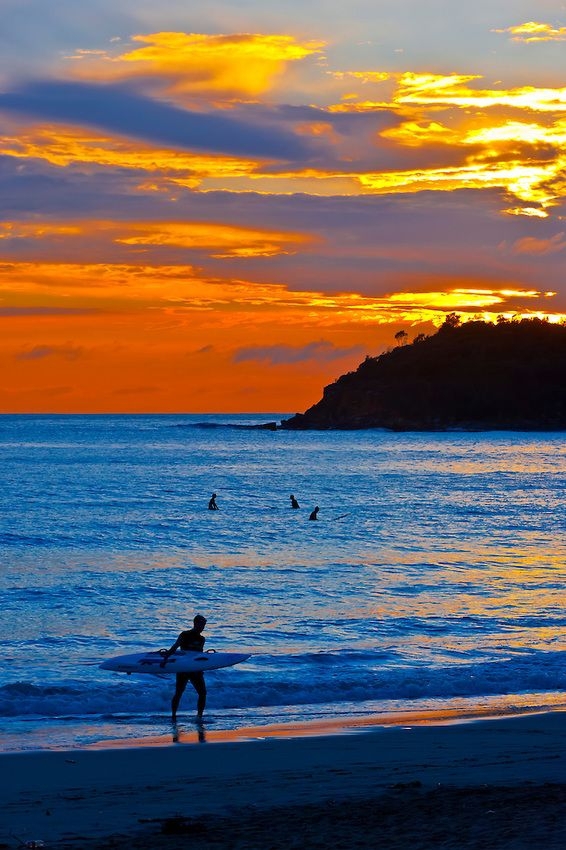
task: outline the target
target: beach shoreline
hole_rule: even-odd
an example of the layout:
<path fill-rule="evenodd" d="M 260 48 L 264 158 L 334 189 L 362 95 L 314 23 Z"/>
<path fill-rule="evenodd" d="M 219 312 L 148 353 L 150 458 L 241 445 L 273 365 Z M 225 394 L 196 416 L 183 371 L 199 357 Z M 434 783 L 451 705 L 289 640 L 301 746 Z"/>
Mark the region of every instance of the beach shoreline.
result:
<path fill-rule="evenodd" d="M 216 728 L 208 723 L 206 717 L 202 721 L 186 716 L 170 726 L 168 733 L 146 735 L 134 738 L 111 738 L 88 744 L 84 749 L 105 749 L 178 745 L 190 745 L 206 743 L 216 744 L 274 739 L 289 739 L 315 737 L 328 737 L 376 731 L 380 729 L 452 724 L 465 724 L 480 721 L 520 717 L 528 715 L 542 715 L 552 712 L 566 712 L 566 699 L 561 695 L 556 695 L 546 704 L 527 699 L 522 706 L 516 698 L 511 704 L 489 700 L 483 705 L 474 704 L 453 706 L 452 701 L 446 701 L 446 707 L 430 709 L 414 709 L 385 711 L 354 715 L 346 715 L 286 722 L 272 722 L 264 725 L 242 726 L 235 728 Z"/>
<path fill-rule="evenodd" d="M 425 847 L 439 831 L 458 835 L 458 818 L 471 825 L 475 806 L 493 812 L 506 800 L 509 817 L 501 826 L 515 831 L 512 843 L 495 842 L 492 846 L 520 848 L 535 829 L 539 811 L 538 835 L 544 835 L 545 850 L 566 843 L 566 825 L 558 816 L 566 799 L 566 711 L 479 718 L 447 716 L 403 718 L 403 724 L 371 724 L 354 717 L 349 724 L 304 724 L 302 728 L 247 731 L 244 740 L 219 739 L 212 730 L 199 740 L 199 730 L 190 723 L 179 723 L 180 739 L 157 737 L 141 742 L 68 750 L 0 754 L 2 819 L 0 846 L 17 847 L 16 841 L 44 841 L 46 846 L 63 848 L 141 847 L 177 849 L 192 836 L 202 847 L 252 847 L 315 846 L 321 835 L 343 833 L 353 847 L 372 846 L 361 843 L 377 829 L 381 846 L 394 848 L 401 835 L 415 847 Z M 477 843 L 450 844 L 447 836 L 442 846 L 489 847 L 482 831 Z M 308 835 L 300 844 L 289 844 L 291 836 Z M 388 826 L 373 821 L 380 810 Z"/>

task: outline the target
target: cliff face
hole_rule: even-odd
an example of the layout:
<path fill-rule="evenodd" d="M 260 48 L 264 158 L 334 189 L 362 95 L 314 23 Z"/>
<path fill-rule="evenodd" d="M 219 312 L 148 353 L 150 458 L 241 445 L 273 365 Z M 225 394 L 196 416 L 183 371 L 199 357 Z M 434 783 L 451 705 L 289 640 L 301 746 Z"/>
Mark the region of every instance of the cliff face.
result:
<path fill-rule="evenodd" d="M 280 423 L 283 429 L 342 429 L 383 428 L 395 430 L 490 429 L 528 430 L 566 430 L 566 327 L 535 319 L 500 323 L 469 322 L 463 325 L 446 322 L 435 335 L 419 339 L 374 358 L 367 358 L 355 372 L 346 374 L 324 389 L 323 398 L 305 412 Z"/>

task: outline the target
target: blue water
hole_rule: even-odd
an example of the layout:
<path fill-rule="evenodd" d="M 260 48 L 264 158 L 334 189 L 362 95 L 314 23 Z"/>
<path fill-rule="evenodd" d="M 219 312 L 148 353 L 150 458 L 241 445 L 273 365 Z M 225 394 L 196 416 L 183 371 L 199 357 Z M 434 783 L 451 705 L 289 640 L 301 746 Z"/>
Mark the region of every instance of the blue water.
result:
<path fill-rule="evenodd" d="M 251 652 L 252 658 L 240 666 L 209 673 L 207 714 L 215 728 L 228 729 L 293 720 L 465 705 L 540 705 L 559 700 L 566 687 L 565 537 L 566 443 L 563 434 L 485 433 L 290 432 L 253 430 L 241 426 L 283 418 L 277 414 L 254 416 L 0 416 L 0 590 L 1 596 L 0 749 L 56 748 L 157 733 L 166 728 L 173 680 L 100 671 L 99 662 L 112 655 L 170 646 L 197 611 L 207 615 L 207 648 Z M 195 697 L 188 686 L 179 717 L 194 717 Z M 208 512 L 206 503 L 215 490 L 220 511 Z M 307 521 L 313 506 L 320 505 L 319 522 Z M 302 509 L 291 510 L 289 494 L 297 496 Z"/>

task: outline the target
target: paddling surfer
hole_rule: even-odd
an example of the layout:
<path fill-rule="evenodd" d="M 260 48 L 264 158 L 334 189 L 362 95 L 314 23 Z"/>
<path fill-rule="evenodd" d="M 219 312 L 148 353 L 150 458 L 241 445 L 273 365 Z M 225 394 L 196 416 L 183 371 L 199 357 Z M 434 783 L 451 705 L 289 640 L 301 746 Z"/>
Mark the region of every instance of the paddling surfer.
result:
<path fill-rule="evenodd" d="M 176 673 L 176 689 L 171 703 L 172 713 L 172 721 L 175 722 L 177 710 L 179 703 L 189 681 L 198 694 L 197 707 L 197 717 L 201 719 L 205 710 L 207 692 L 203 672 Z M 163 653 L 163 665 L 168 657 L 178 649 L 189 651 L 202 652 L 205 644 L 205 638 L 202 634 L 207 621 L 204 616 L 197 614 L 193 621 L 193 628 L 180 633 L 176 641 L 171 648 Z"/>

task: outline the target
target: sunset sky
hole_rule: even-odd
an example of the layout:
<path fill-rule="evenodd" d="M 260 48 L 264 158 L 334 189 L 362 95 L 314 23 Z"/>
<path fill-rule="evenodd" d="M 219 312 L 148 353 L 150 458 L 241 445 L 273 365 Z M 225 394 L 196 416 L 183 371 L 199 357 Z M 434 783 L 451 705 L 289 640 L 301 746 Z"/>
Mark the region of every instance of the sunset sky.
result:
<path fill-rule="evenodd" d="M 466 316 L 543 315 L 556 322 L 566 317 L 566 3 L 555 0 L 476 0 L 475 4 L 443 0 L 284 0 L 158 0 L 0 0 L 0 412 L 297 412 L 319 400 L 324 385 L 394 344 L 396 332 L 429 333 L 453 310 Z"/>

